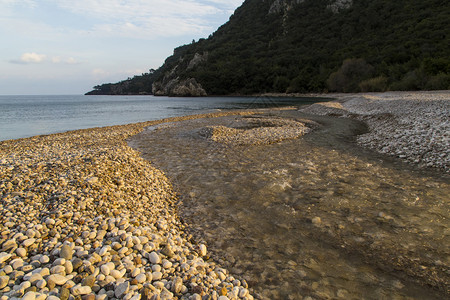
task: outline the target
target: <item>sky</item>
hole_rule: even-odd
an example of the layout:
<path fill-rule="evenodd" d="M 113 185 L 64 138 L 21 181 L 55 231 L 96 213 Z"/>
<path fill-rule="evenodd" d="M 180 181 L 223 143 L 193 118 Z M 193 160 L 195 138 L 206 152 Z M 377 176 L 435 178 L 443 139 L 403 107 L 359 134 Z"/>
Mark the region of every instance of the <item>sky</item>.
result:
<path fill-rule="evenodd" d="M 208 36 L 228 20 L 236 8 L 240 6 L 244 0 L 0 0 L 0 95 L 67 94 L 83 94 L 99 84 L 119 81 L 147 72 L 151 68 L 156 69 L 161 66 L 166 58 L 172 54 L 174 48 Z"/>

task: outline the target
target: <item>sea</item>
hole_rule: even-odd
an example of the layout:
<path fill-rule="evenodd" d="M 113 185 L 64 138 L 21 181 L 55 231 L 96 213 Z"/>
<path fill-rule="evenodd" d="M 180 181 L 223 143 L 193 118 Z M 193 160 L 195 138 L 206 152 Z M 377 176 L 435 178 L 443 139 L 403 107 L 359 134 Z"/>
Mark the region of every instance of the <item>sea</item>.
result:
<path fill-rule="evenodd" d="M 316 102 L 330 100 L 326 98 L 315 98 L 305 97 L 299 98 L 259 96 L 241 97 L 158 97 L 150 95 L 134 96 L 115 96 L 59 95 L 16 95 L 12 96 L 0 95 L 0 141 L 23 138 L 39 135 L 44 135 L 80 129 L 126 124 L 179 116 L 212 112 L 233 109 L 251 109 L 255 108 L 308 105 Z"/>

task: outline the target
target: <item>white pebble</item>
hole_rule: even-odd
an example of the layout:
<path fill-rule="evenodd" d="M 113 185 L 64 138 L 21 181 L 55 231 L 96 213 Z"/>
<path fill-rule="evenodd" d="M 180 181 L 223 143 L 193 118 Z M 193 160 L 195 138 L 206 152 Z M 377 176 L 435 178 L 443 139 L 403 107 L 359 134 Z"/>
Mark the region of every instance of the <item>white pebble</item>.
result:
<path fill-rule="evenodd" d="M 111 271 L 107 265 L 105 264 L 100 267 L 102 268 L 100 268 L 102 273 L 107 276 L 108 275 L 109 275 Z"/>
<path fill-rule="evenodd" d="M 152 264 L 158 264 L 160 262 L 160 258 L 158 254 L 157 253 L 153 251 L 154 252 L 151 252 L 148 256 L 148 258 Z"/>
<path fill-rule="evenodd" d="M 27 253 L 26 249 L 21 247 L 16 249 L 16 254 L 20 257 L 25 257 Z"/>

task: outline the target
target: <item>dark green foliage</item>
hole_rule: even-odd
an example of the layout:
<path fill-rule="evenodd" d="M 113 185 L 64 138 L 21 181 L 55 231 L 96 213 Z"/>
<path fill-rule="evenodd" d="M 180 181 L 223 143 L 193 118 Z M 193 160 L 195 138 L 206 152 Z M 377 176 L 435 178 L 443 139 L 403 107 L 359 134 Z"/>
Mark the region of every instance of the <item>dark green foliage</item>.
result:
<path fill-rule="evenodd" d="M 290 10 L 269 14 L 269 10 L 275 0 L 247 0 L 235 12 L 226 23 L 208 38 L 177 48 L 160 69 L 151 75 L 147 83 L 160 80 L 178 64 L 176 75 L 182 78 L 195 78 L 209 94 L 217 95 L 228 94 L 244 94 L 270 92 L 323 92 L 328 90 L 346 92 L 396 90 L 449 89 L 450 63 L 450 2 L 441 0 L 354 0 L 352 7 L 334 13 L 327 7 L 333 0 L 308 0 L 292 6 Z M 208 52 L 208 61 L 188 70 L 187 66 L 195 54 Z M 150 91 L 145 84 L 132 90 Z"/>
<path fill-rule="evenodd" d="M 388 85 L 388 80 L 387 78 L 383 76 L 379 76 L 379 77 L 372 78 L 367 80 L 364 80 L 359 83 L 359 88 L 361 92 L 381 92 L 386 90 Z"/>
<path fill-rule="evenodd" d="M 95 86 L 93 91 L 86 93 L 86 95 L 127 95 L 134 94 L 132 95 L 141 94 L 152 94 L 152 87 L 154 72 L 154 70 L 150 70 L 150 72 L 137 76 L 128 79 L 114 84 L 110 83 Z"/>
<path fill-rule="evenodd" d="M 366 63 L 365 59 L 346 59 L 343 63 L 341 67 L 338 71 L 331 74 L 327 82 L 328 87 L 330 91 L 335 92 L 360 92 L 360 83 L 370 78 L 373 73 L 373 67 Z M 363 84 L 367 86 L 367 83 Z"/>

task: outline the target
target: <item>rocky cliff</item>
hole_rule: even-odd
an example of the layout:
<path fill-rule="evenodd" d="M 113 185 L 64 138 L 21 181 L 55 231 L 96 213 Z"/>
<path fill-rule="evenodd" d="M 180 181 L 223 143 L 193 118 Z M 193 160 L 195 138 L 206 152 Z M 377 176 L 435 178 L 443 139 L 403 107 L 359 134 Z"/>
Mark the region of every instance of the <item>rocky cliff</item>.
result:
<path fill-rule="evenodd" d="M 156 81 L 152 84 L 152 93 L 157 96 L 206 96 L 207 94 L 203 87 L 193 78 L 184 78 L 180 76 L 183 72 L 196 69 L 200 65 L 208 61 L 208 52 L 202 53 L 204 54 L 195 53 L 193 58 L 188 60 L 187 57 L 181 57 L 175 65 Z"/>
<path fill-rule="evenodd" d="M 190 78 L 181 80 L 179 77 L 172 79 L 165 82 L 158 81 L 153 83 L 152 87 L 152 91 L 155 96 L 195 96 L 193 97 L 202 96 L 207 96 L 206 91 L 202 87 L 194 78 Z"/>

